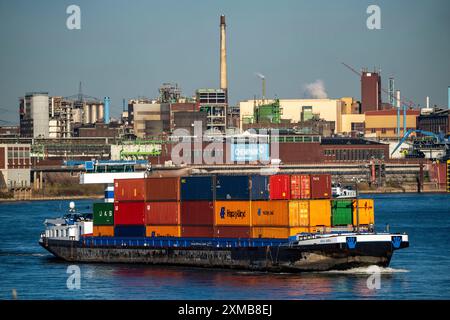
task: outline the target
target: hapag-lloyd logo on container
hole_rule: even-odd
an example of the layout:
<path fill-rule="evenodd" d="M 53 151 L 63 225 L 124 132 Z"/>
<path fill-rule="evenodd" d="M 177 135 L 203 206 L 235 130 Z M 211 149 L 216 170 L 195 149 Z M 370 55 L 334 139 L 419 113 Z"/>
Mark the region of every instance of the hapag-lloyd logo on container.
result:
<path fill-rule="evenodd" d="M 221 207 L 220 214 L 221 219 L 229 218 L 236 219 L 245 218 L 246 216 L 246 211 L 243 211 L 239 209 L 235 210 L 226 209 L 225 207 Z"/>

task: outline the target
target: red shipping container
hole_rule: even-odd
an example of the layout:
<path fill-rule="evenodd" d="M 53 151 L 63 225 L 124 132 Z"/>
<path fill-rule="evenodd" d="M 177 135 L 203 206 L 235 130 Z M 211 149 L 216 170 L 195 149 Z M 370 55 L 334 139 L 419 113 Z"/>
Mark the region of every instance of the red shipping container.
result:
<path fill-rule="evenodd" d="M 182 226 L 181 229 L 181 237 L 202 238 L 212 238 L 214 233 L 214 227 L 212 226 Z"/>
<path fill-rule="evenodd" d="M 164 177 L 162 178 L 149 178 L 145 179 L 145 185 L 146 201 L 158 201 L 162 200 L 167 201 L 176 201 L 180 200 L 180 177 Z"/>
<path fill-rule="evenodd" d="M 213 225 L 214 221 L 214 203 L 210 201 L 182 201 L 181 204 L 181 224 L 183 225 L 205 226 Z"/>
<path fill-rule="evenodd" d="M 145 225 L 145 202 L 120 202 L 114 204 L 114 225 Z"/>
<path fill-rule="evenodd" d="M 291 175 L 291 199 L 310 199 L 311 195 L 310 192 L 310 176 L 308 175 Z"/>
<path fill-rule="evenodd" d="M 214 229 L 214 237 L 217 238 L 250 238 L 251 236 L 251 228 L 249 227 L 224 226 L 223 226 L 216 226 Z"/>
<path fill-rule="evenodd" d="M 319 174 L 315 175 L 311 175 L 311 198 L 314 199 L 326 199 L 331 198 L 332 194 L 331 187 L 331 175 L 329 174 Z"/>
<path fill-rule="evenodd" d="M 269 187 L 270 191 L 270 199 L 273 200 L 285 200 L 290 199 L 291 192 L 290 191 L 290 176 L 288 175 L 274 175 L 270 177 Z"/>
<path fill-rule="evenodd" d="M 145 225 L 176 225 L 180 224 L 180 202 L 147 202 L 145 206 Z"/>
<path fill-rule="evenodd" d="M 114 200 L 119 202 L 124 201 L 145 201 L 145 179 L 115 179 L 114 182 Z"/>

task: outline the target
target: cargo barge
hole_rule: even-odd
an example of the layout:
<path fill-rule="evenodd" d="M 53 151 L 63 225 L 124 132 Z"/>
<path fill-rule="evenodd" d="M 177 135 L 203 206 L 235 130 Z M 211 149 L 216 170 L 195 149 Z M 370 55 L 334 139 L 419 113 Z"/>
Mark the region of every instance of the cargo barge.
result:
<path fill-rule="evenodd" d="M 122 178 L 116 173 L 105 181 L 96 182 L 109 184 L 105 194 L 105 202 L 93 204 L 93 214 L 78 214 L 75 207 L 71 206 L 69 215 L 61 219 L 46 220 L 46 230 L 41 234 L 40 245 L 57 257 L 72 262 L 101 263 L 132 263 L 174 265 L 213 268 L 224 268 L 276 272 L 294 272 L 340 270 L 373 265 L 388 267 L 395 250 L 410 246 L 407 234 L 378 233 L 374 231 L 374 216 L 373 199 L 331 199 L 331 176 L 325 175 L 222 176 L 144 177 Z"/>

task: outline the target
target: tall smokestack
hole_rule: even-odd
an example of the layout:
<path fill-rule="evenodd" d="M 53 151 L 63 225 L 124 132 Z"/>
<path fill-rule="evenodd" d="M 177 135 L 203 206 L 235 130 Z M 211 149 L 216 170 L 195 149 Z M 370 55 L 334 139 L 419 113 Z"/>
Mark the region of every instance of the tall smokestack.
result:
<path fill-rule="evenodd" d="M 226 51 L 226 31 L 225 16 L 221 14 L 220 19 L 220 88 L 226 90 L 227 90 L 227 72 Z"/>

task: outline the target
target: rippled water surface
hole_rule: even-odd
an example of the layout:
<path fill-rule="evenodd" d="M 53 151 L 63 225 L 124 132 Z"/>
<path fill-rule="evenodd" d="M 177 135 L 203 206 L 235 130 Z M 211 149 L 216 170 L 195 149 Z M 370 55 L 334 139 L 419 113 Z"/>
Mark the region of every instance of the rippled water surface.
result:
<path fill-rule="evenodd" d="M 18 299 L 247 299 L 450 299 L 450 194 L 393 194 L 387 195 L 374 195 L 375 201 L 377 230 L 383 230 L 388 222 L 392 231 L 407 232 L 410 237 L 410 247 L 395 253 L 390 267 L 382 270 L 380 290 L 367 289 L 367 282 L 371 270 L 360 268 L 351 270 L 301 274 L 275 274 L 229 271 L 134 265 L 80 264 L 81 282 L 79 290 L 68 290 L 66 284 L 68 263 L 57 260 L 38 245 L 39 234 L 44 227 L 42 223 L 45 218 L 59 216 L 64 208 L 68 208 L 68 201 L 50 201 L 11 203 L 0 203 L 0 299 L 11 299 L 12 288 L 17 290 Z M 89 207 L 91 200 L 75 201 L 78 208 Z"/>

